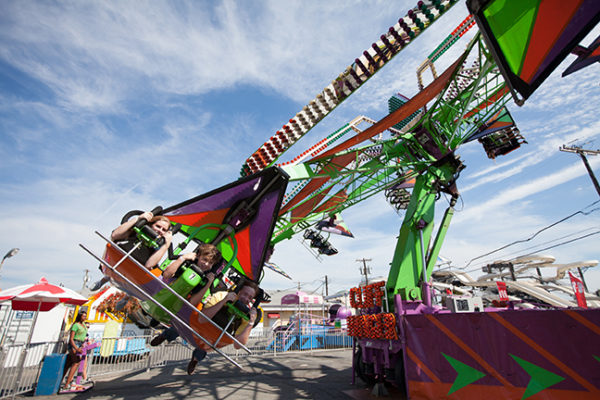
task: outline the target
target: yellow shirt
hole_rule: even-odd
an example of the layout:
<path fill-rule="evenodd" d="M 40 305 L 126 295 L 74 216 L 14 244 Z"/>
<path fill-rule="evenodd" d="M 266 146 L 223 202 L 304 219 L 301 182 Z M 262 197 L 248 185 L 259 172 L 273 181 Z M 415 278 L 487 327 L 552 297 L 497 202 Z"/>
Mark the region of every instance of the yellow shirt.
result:
<path fill-rule="evenodd" d="M 228 291 L 219 291 L 209 296 L 204 304 L 203 308 L 204 310 L 217 304 L 224 299 L 227 295 Z M 247 326 L 249 321 L 243 318 L 242 321 L 235 333 L 236 336 L 242 333 Z"/>

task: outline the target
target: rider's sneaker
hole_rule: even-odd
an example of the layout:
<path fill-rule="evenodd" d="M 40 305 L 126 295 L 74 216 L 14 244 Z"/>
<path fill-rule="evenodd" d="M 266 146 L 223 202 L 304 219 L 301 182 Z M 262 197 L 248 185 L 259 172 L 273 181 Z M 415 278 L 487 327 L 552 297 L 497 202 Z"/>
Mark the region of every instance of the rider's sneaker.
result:
<path fill-rule="evenodd" d="M 72 383 L 68 385 L 63 384 L 60 389 L 61 392 L 72 391 L 76 389 L 76 384 L 74 383 Z"/>
<path fill-rule="evenodd" d="M 193 356 L 192 358 L 188 364 L 187 368 L 187 372 L 189 376 L 190 375 L 193 373 L 198 362 Z"/>
<path fill-rule="evenodd" d="M 161 333 L 162 334 L 160 334 L 152 339 L 150 343 L 153 347 L 159 346 L 161 344 L 166 340 L 166 336 Z"/>
<path fill-rule="evenodd" d="M 194 372 L 196 365 L 206 357 L 207 353 L 205 350 L 201 349 L 195 349 L 192 354 L 192 357 L 189 363 L 188 362 L 187 371 L 188 375 L 190 375 Z"/>
<path fill-rule="evenodd" d="M 96 291 L 100 289 L 103 285 L 109 281 L 109 278 L 105 277 L 103 277 L 103 278 L 94 283 L 93 286 L 90 287 L 90 291 Z"/>

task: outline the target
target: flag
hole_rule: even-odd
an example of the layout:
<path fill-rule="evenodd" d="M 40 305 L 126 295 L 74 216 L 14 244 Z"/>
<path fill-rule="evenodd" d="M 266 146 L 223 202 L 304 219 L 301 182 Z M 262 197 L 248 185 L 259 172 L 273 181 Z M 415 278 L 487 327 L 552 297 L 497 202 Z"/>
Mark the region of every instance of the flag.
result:
<path fill-rule="evenodd" d="M 270 262 L 266 262 L 265 261 L 264 266 L 274 271 L 291 280 L 293 279 L 280 267 L 274 263 Z"/>
<path fill-rule="evenodd" d="M 506 283 L 502 281 L 498 281 L 496 282 L 500 301 L 507 301 L 509 300 L 506 288 Z"/>
<path fill-rule="evenodd" d="M 569 271 L 570 278 L 572 287 L 576 297 L 578 306 L 582 308 L 587 308 L 587 305 L 585 297 L 585 293 L 583 284 L 582 280 L 576 277 Z"/>

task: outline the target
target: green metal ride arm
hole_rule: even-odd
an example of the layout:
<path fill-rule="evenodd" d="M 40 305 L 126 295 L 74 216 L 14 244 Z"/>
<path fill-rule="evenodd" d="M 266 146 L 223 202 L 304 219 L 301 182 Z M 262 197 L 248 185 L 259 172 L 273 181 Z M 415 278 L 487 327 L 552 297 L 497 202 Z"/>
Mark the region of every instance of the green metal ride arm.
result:
<path fill-rule="evenodd" d="M 465 166 L 453 155 L 442 160 L 441 165 L 429 168 L 417 178 L 399 235 L 386 286 L 388 298 L 392 300 L 394 295 L 399 294 L 405 300 L 423 300 L 422 283 L 429 280 L 433 268 L 453 214 L 453 206 L 458 195 L 454 182 L 458 173 Z M 442 190 L 452 195 L 451 207 L 447 210 L 430 251 L 427 252 L 432 235 L 435 203 L 437 197 Z"/>

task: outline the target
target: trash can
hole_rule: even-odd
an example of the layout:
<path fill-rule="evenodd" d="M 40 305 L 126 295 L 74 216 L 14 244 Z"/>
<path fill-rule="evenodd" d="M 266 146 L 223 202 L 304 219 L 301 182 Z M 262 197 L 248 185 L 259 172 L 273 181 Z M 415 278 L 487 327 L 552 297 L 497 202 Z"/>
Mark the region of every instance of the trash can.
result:
<path fill-rule="evenodd" d="M 62 379 L 67 354 L 49 354 L 44 359 L 44 360 L 34 396 L 42 395 L 52 395 L 58 393 Z"/>

